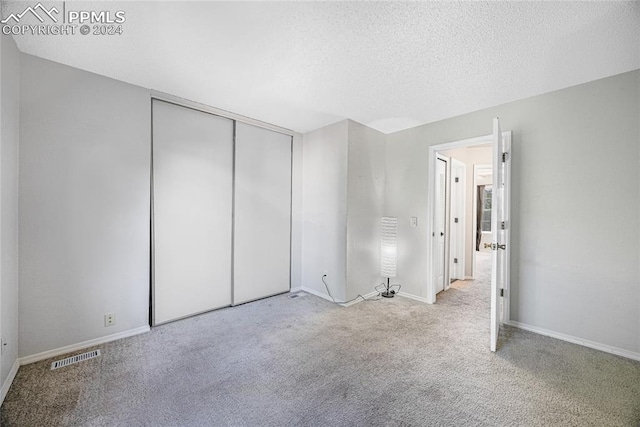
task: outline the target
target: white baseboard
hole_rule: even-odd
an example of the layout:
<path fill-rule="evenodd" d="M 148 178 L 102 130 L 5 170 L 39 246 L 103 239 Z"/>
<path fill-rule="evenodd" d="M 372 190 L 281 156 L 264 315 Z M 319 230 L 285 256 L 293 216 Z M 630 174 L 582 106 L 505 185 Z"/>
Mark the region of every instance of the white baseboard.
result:
<path fill-rule="evenodd" d="M 17 373 L 20 366 L 19 358 L 14 361 L 14 362 L 7 378 L 3 384 L 0 390 L 0 406 L 3 402 Z"/>
<path fill-rule="evenodd" d="M 292 293 L 303 291 L 303 287 L 301 286 L 297 286 L 299 287 L 295 287 L 291 288 L 289 292 Z"/>
<path fill-rule="evenodd" d="M 345 303 L 340 303 L 341 306 L 345 307 L 349 307 L 356 304 L 365 301 L 361 298 L 357 298 L 359 299 L 355 300 Z M 365 298 L 363 299 L 368 299 L 376 296 L 380 293 L 376 291 L 373 291 L 369 293 L 364 295 L 361 295 Z"/>
<path fill-rule="evenodd" d="M 303 291 L 327 300 L 333 302 L 333 301 L 329 295 L 316 291 L 312 289 L 302 286 L 299 288 Z"/>
<path fill-rule="evenodd" d="M 401 291 L 396 295 L 400 296 L 418 301 L 429 304 L 433 304 L 426 298 L 422 297 L 406 293 Z"/>
<path fill-rule="evenodd" d="M 36 362 L 53 357 L 80 350 L 90 347 L 113 341 L 145 333 L 150 331 L 150 327 L 148 326 L 141 327 L 102 337 L 74 344 L 28 356 L 20 358 L 19 361 L 20 365 L 24 365 Z"/>
<path fill-rule="evenodd" d="M 520 322 L 511 320 L 504 323 L 507 325 L 557 339 L 580 345 L 627 358 L 634 360 L 640 361 L 640 353 L 635 352 L 611 346 L 561 333 L 530 325 Z"/>
<path fill-rule="evenodd" d="M 301 290 L 329 301 L 334 302 L 332 298 L 328 295 L 302 286 L 304 287 L 300 287 L 300 291 Z M 345 303 L 335 302 L 339 305 L 343 307 L 349 307 L 353 305 L 363 301 L 360 297 L 359 299 Z M 377 291 L 374 291 L 362 296 L 366 299 L 376 296 L 378 293 Z"/>

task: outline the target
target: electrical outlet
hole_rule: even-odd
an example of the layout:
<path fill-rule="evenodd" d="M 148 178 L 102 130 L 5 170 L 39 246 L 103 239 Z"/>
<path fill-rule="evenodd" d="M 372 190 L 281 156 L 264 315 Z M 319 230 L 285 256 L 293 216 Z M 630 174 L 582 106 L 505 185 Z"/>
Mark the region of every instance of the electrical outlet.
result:
<path fill-rule="evenodd" d="M 411 217 L 411 227 L 417 227 L 418 218 L 416 217 Z"/>
<path fill-rule="evenodd" d="M 105 313 L 104 317 L 104 321 L 105 327 L 115 325 L 116 321 L 115 313 Z"/>

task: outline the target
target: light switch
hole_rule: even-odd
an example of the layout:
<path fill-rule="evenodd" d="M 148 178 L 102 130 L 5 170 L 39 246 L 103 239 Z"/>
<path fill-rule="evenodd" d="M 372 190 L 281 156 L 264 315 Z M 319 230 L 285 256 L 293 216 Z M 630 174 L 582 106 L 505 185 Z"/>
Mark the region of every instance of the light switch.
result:
<path fill-rule="evenodd" d="M 417 217 L 411 217 L 411 227 L 417 227 Z"/>

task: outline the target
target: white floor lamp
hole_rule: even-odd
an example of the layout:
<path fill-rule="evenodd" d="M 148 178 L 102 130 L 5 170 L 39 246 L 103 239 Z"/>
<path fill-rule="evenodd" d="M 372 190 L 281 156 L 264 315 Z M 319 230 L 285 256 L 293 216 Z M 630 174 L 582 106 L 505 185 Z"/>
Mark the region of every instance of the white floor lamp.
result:
<path fill-rule="evenodd" d="M 386 298 L 390 298 L 394 297 L 396 292 L 390 289 L 390 278 L 396 277 L 397 263 L 397 217 L 382 217 L 381 226 L 381 275 L 387 278 L 386 290 L 380 294 Z"/>

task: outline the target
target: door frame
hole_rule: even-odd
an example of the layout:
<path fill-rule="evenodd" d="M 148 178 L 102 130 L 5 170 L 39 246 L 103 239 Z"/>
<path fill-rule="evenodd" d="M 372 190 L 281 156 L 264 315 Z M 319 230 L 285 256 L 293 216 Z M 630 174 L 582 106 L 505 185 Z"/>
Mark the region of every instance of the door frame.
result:
<path fill-rule="evenodd" d="M 427 218 L 428 254 L 427 265 L 429 273 L 425 288 L 426 301 L 431 304 L 436 304 L 435 283 L 437 279 L 437 272 L 435 268 L 437 264 L 437 240 L 435 236 L 436 201 L 435 200 L 436 194 L 435 190 L 436 182 L 436 163 L 439 152 L 459 148 L 463 148 L 489 144 L 492 145 L 493 141 L 493 134 L 487 135 L 439 144 L 432 145 L 428 147 L 429 154 L 428 163 L 428 177 Z M 506 322 L 510 320 L 509 313 L 510 285 L 509 276 L 505 281 L 505 289 L 502 307 L 502 321 Z M 502 131 L 502 137 L 511 144 L 511 131 Z M 445 236 L 447 240 L 450 236 Z"/>

